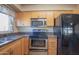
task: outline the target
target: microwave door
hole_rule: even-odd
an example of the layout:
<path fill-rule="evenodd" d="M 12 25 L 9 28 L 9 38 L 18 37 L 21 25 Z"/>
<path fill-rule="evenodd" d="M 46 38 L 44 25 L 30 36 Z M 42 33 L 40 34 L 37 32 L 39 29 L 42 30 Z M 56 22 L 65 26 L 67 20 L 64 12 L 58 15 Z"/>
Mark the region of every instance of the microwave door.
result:
<path fill-rule="evenodd" d="M 32 25 L 31 23 L 32 27 L 36 27 L 43 26 L 43 22 L 41 21 L 32 21 Z"/>

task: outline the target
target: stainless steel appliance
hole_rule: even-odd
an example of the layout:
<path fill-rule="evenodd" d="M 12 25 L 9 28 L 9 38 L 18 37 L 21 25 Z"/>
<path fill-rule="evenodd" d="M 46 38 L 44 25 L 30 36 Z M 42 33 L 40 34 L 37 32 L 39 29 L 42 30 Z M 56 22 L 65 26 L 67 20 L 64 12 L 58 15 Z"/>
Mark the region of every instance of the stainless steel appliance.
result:
<path fill-rule="evenodd" d="M 30 39 L 30 49 L 47 49 L 47 39 L 48 41 L 47 30 L 45 29 L 33 29 L 33 34 L 29 37 Z"/>
<path fill-rule="evenodd" d="M 46 23 L 46 18 L 31 18 L 31 25 L 33 29 L 32 31 L 32 35 L 29 36 L 30 40 L 30 49 L 47 49 L 47 41 L 48 37 L 47 33 L 47 29 L 45 29 Z"/>
<path fill-rule="evenodd" d="M 64 14 L 60 15 L 56 20 L 55 18 L 55 29 L 54 27 L 55 31 L 55 35 L 57 35 L 58 41 L 58 54 L 63 54 L 70 55 L 74 55 L 75 53 L 75 55 L 79 54 L 79 14 Z M 56 31 L 57 31 L 57 32 L 56 33 Z"/>
<path fill-rule="evenodd" d="M 31 26 L 34 27 L 42 27 L 46 26 L 46 18 L 31 18 Z"/>
<path fill-rule="evenodd" d="M 47 49 L 47 39 L 42 39 L 34 38 L 33 40 L 33 37 L 30 41 L 30 49 Z"/>

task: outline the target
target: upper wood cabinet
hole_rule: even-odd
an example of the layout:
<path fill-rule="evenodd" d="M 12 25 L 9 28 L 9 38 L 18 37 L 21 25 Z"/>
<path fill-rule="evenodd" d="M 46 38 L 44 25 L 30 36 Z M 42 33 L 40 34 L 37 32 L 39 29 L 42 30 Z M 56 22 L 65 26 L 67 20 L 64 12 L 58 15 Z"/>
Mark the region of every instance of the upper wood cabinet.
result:
<path fill-rule="evenodd" d="M 47 26 L 53 26 L 53 12 L 51 11 L 38 11 L 36 12 L 32 12 L 32 18 L 46 18 L 47 20 Z"/>
<path fill-rule="evenodd" d="M 16 15 L 17 23 L 20 22 L 19 26 L 20 25 L 22 25 L 20 24 L 27 26 L 31 26 L 31 18 L 47 18 L 47 26 L 53 26 L 54 23 L 53 22 L 54 17 L 53 16 L 53 12 L 51 11 L 30 11 L 32 12 L 27 12 L 17 13 Z"/>
<path fill-rule="evenodd" d="M 31 26 L 31 24 L 30 21 L 31 23 L 30 17 L 31 19 L 31 13 L 29 12 L 24 12 L 20 13 L 16 13 L 16 20 L 17 26 Z"/>
<path fill-rule="evenodd" d="M 47 24 L 47 26 L 54 26 L 54 18 L 53 11 L 49 11 L 47 12 L 46 12 Z"/>
<path fill-rule="evenodd" d="M 30 12 L 33 14 L 30 15 L 32 19 L 33 18 L 39 18 L 40 16 L 39 17 L 39 12 Z"/>
<path fill-rule="evenodd" d="M 55 18 L 62 14 L 73 14 L 73 10 L 63 10 L 61 11 L 54 11 L 54 18 Z"/>
<path fill-rule="evenodd" d="M 73 13 L 73 10 L 60 10 L 54 11 L 55 10 L 51 11 L 34 11 L 24 12 L 16 13 L 16 18 L 18 23 L 19 20 L 21 22 L 20 25 L 23 24 L 25 26 L 31 26 L 31 18 L 47 18 L 47 26 L 54 26 L 54 18 L 55 18 L 62 14 L 70 14 L 77 13 L 75 10 Z"/>

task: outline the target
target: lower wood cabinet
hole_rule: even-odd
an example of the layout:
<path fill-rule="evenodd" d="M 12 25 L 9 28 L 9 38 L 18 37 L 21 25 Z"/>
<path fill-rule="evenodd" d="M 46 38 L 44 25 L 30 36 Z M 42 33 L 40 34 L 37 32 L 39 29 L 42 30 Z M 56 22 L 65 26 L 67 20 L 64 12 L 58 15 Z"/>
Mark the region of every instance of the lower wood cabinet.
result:
<path fill-rule="evenodd" d="M 14 55 L 21 55 L 22 53 L 22 47 L 20 46 L 22 46 L 21 42 L 22 38 L 21 40 L 15 41 L 13 46 L 11 48 L 11 54 Z"/>
<path fill-rule="evenodd" d="M 29 51 L 28 46 L 28 41 L 29 41 L 27 37 L 22 37 L 24 38 L 21 38 L 17 40 L 5 45 L 1 47 L 0 48 L 0 55 L 23 55 L 28 54 L 28 49 Z"/>
<path fill-rule="evenodd" d="M 57 38 L 55 37 L 49 37 L 48 40 L 48 55 L 56 55 L 57 53 Z"/>
<path fill-rule="evenodd" d="M 21 45 L 22 49 L 22 54 L 23 54 L 27 55 L 29 52 L 29 42 L 28 38 L 26 39 L 27 38 L 22 38 L 22 42 L 21 40 L 22 44 L 22 47 Z"/>
<path fill-rule="evenodd" d="M 24 47 L 25 51 L 24 49 L 25 53 L 25 54 L 29 54 L 29 40 L 28 39 L 23 42 L 25 42 L 25 46 L 27 47 Z"/>
<path fill-rule="evenodd" d="M 9 48 L 5 48 L 7 49 L 4 49 L 0 51 L 0 55 L 10 55 L 11 53 L 11 49 Z"/>
<path fill-rule="evenodd" d="M 5 45 L 1 47 L 0 48 L 0 55 L 27 55 L 29 52 L 29 47 L 28 43 L 29 45 L 29 41 L 28 37 L 22 37 L 24 38 L 17 39 L 17 40 Z M 56 55 L 57 53 L 57 38 L 55 37 L 48 37 L 48 55 Z"/>

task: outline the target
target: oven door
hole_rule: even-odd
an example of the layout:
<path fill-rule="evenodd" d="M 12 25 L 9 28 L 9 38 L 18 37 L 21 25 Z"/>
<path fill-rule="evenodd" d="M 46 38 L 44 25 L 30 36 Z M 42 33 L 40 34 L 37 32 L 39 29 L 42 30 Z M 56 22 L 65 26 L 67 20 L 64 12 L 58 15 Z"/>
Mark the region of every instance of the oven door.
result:
<path fill-rule="evenodd" d="M 33 40 L 35 39 L 30 39 L 30 49 L 47 49 L 47 39 L 44 40 L 44 39 L 35 40 L 37 39 Z"/>

